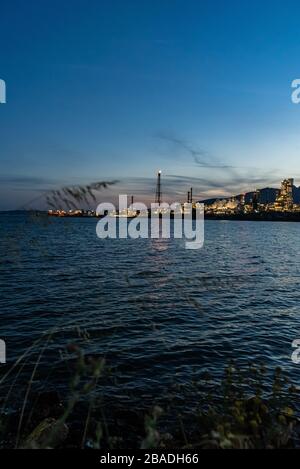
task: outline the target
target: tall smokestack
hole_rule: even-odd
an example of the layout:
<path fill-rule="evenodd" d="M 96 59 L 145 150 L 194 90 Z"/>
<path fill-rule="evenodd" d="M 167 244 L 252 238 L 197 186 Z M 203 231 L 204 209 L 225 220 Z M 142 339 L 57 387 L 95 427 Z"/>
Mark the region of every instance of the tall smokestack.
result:
<path fill-rule="evenodd" d="M 155 203 L 159 204 L 160 205 L 162 200 L 161 187 L 161 170 L 159 170 L 157 176 L 157 183 L 156 190 Z"/>

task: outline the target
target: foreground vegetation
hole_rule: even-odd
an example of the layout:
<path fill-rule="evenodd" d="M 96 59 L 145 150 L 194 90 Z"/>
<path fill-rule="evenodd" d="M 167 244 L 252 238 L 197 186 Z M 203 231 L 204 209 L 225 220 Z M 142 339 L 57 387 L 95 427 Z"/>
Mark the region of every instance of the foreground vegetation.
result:
<path fill-rule="evenodd" d="M 91 359 L 85 356 L 79 348 L 72 346 L 68 351 L 74 355 L 74 368 L 67 399 L 63 400 L 53 393 L 33 399 L 26 392 L 26 401 L 13 419 L 5 407 L 5 398 L 2 402 L 1 425 L 1 446 L 20 448 L 125 448 L 196 448 L 200 449 L 211 448 L 223 449 L 230 448 L 246 449 L 257 448 L 288 448 L 297 447 L 299 442 L 299 433 L 297 412 L 298 400 L 298 389 L 289 382 L 280 368 L 275 369 L 272 379 L 263 366 L 257 367 L 249 366 L 241 370 L 232 364 L 226 367 L 223 378 L 218 382 L 213 381 L 208 373 L 204 373 L 201 378 L 192 380 L 189 384 L 189 398 L 184 388 L 180 391 L 187 408 L 178 408 L 175 402 L 169 402 L 165 408 L 157 405 L 136 416 L 128 403 L 128 409 L 123 409 L 123 417 L 111 418 L 110 413 L 114 413 L 113 403 L 106 407 L 101 395 L 101 379 L 107 371 L 104 359 Z M 196 397 L 197 405 L 190 412 L 189 405 L 191 393 Z"/>

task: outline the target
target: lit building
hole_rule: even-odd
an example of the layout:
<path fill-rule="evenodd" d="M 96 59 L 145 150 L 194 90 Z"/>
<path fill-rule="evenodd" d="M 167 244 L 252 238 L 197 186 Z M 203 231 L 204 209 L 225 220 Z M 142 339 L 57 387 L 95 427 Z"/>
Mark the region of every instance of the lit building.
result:
<path fill-rule="evenodd" d="M 274 205 L 276 210 L 281 211 L 279 210 L 283 210 L 288 211 L 293 209 L 294 202 L 293 199 L 293 195 L 294 179 L 292 178 L 282 180 L 280 192 L 276 200 Z"/>

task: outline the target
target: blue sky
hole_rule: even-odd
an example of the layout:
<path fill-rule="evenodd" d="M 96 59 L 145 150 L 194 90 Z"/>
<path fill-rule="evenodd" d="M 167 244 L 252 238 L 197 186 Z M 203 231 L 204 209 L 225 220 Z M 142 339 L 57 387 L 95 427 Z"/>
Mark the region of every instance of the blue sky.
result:
<path fill-rule="evenodd" d="M 119 183 L 102 197 L 113 197 L 116 192 L 136 193 L 141 200 L 151 197 L 155 187 L 154 175 L 158 168 L 163 169 L 165 194 L 170 198 L 180 199 L 191 184 L 199 197 L 228 194 L 268 185 L 278 185 L 282 177 L 294 176 L 300 184 L 300 107 L 291 103 L 291 81 L 300 77 L 300 5 L 297 1 L 169 0 L 131 0 L 15 1 L 0 5 L 1 22 L 0 37 L 0 78 L 7 82 L 7 103 L 0 106 L 0 209 L 15 208 L 46 190 L 61 186 L 107 179 L 119 179 Z"/>

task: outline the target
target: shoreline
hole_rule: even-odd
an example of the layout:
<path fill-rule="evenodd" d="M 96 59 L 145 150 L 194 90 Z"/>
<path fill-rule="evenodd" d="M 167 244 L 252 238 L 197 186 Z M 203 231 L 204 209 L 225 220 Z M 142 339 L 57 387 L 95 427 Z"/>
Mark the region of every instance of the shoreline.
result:
<path fill-rule="evenodd" d="M 285 222 L 300 222 L 300 213 L 284 212 L 277 212 L 273 213 L 263 212 L 258 213 L 240 214 L 232 214 L 224 215 L 226 214 L 219 215 L 215 215 L 205 214 L 205 220 L 236 221 L 250 221 Z"/>
<path fill-rule="evenodd" d="M 300 212 L 256 212 L 258 213 L 238 214 L 219 214 L 221 215 L 205 213 L 204 218 L 207 220 L 232 221 L 243 221 L 286 222 L 300 222 Z M 7 215 L 20 215 L 25 214 L 39 216 L 45 216 L 51 218 L 94 218 L 101 219 L 106 215 L 95 215 L 86 213 L 73 215 L 68 214 L 64 215 L 48 214 L 47 211 L 37 210 L 12 210 L 10 211 L 0 211 L 0 215 L 4 216 Z M 170 218 L 174 218 L 172 212 Z M 128 217 L 129 220 L 136 217 Z M 115 218 L 119 220 L 119 217 Z"/>

